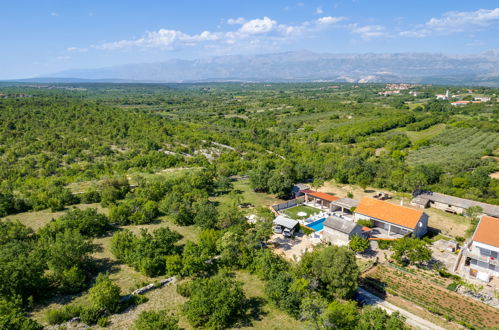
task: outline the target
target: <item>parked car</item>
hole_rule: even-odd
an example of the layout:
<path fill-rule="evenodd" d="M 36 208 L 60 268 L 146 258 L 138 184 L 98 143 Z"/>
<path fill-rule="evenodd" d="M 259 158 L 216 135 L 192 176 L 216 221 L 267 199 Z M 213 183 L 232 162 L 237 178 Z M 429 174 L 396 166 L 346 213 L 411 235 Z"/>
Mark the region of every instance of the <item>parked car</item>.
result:
<path fill-rule="evenodd" d="M 283 233 L 283 227 L 280 225 L 276 225 L 274 228 L 274 233 L 280 234 Z"/>
<path fill-rule="evenodd" d="M 290 238 L 288 237 L 292 237 L 294 234 L 294 229 L 291 229 L 285 228 L 282 233 L 283 233 L 284 236 Z"/>

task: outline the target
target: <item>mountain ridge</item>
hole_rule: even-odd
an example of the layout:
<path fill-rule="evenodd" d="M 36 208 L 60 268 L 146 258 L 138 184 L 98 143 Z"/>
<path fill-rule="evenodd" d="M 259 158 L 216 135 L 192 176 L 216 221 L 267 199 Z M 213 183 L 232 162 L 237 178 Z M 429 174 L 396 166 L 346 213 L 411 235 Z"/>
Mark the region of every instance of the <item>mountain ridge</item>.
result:
<path fill-rule="evenodd" d="M 381 53 L 347 54 L 316 53 L 308 51 L 301 51 L 252 55 L 232 55 L 193 59 L 174 59 L 160 62 L 131 64 L 91 69 L 81 69 L 67 70 L 33 79 L 77 79 L 110 81 L 153 82 L 169 83 L 208 81 L 247 81 L 262 82 L 275 81 L 288 82 L 298 81 L 367 82 L 393 82 L 471 84 L 499 86 L 499 51 L 493 50 L 484 53 L 464 55 L 452 55 L 440 53 Z"/>

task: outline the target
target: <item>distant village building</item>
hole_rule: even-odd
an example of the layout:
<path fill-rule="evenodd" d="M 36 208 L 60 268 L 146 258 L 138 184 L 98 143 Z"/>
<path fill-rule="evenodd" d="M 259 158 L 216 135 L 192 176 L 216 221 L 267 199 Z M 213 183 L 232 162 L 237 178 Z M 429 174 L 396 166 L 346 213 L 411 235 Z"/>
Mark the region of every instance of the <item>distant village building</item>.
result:
<path fill-rule="evenodd" d="M 433 207 L 450 213 L 459 214 L 464 214 L 469 207 L 477 206 L 481 208 L 483 214 L 495 217 L 499 217 L 499 206 L 489 204 L 470 200 L 429 191 L 414 191 L 414 197 L 411 202 L 412 206 L 417 206 L 422 208 Z"/>
<path fill-rule="evenodd" d="M 460 100 L 462 101 L 457 101 L 449 103 L 453 106 L 462 106 L 472 103 L 482 103 L 482 101 L 470 101 Z"/>
<path fill-rule="evenodd" d="M 482 216 L 482 217 L 476 229 L 471 242 L 467 247 L 464 253 L 466 258 L 465 262 L 465 266 L 469 267 L 469 275 L 488 282 L 491 276 L 499 276 L 499 218 L 487 216 Z"/>
<path fill-rule="evenodd" d="M 324 228 L 322 234 L 322 238 L 334 245 L 343 246 L 348 245 L 353 236 L 356 235 L 363 236 L 362 227 L 357 224 L 353 221 L 337 216 L 329 216 L 324 223 Z"/>
<path fill-rule="evenodd" d="M 437 94 L 436 97 L 437 100 L 448 100 L 449 98 L 449 92 L 447 89 L 446 94 Z"/>
<path fill-rule="evenodd" d="M 400 94 L 400 90 L 388 90 L 390 91 L 385 91 L 377 93 L 380 95 L 387 96 L 389 95 Z"/>
<path fill-rule="evenodd" d="M 399 236 L 406 236 L 411 234 L 415 237 L 421 237 L 427 232 L 428 220 L 428 215 L 424 212 L 403 206 L 396 205 L 388 202 L 372 198 L 364 197 L 355 210 L 355 220 L 371 220 L 374 226 L 384 231 L 387 231 L 388 235 Z"/>
<path fill-rule="evenodd" d="M 486 102 L 490 101 L 492 99 L 489 97 L 474 97 L 474 99 L 475 101 Z"/>

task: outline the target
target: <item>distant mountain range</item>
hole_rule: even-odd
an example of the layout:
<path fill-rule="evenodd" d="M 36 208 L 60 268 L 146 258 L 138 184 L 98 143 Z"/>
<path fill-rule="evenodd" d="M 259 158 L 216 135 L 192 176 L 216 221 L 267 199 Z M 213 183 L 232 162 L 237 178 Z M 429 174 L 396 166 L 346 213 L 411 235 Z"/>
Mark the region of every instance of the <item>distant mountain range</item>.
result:
<path fill-rule="evenodd" d="M 193 82 L 216 81 L 293 82 L 320 81 L 343 82 L 397 82 L 499 86 L 499 50 L 470 55 L 450 55 L 435 53 L 351 54 L 338 54 L 316 53 L 306 51 L 253 55 L 241 55 L 221 56 L 195 60 L 184 60 L 178 59 L 155 63 L 132 64 L 92 69 L 70 70 L 32 79 L 25 81 L 60 82 L 79 82 L 88 81 L 115 82 Z"/>

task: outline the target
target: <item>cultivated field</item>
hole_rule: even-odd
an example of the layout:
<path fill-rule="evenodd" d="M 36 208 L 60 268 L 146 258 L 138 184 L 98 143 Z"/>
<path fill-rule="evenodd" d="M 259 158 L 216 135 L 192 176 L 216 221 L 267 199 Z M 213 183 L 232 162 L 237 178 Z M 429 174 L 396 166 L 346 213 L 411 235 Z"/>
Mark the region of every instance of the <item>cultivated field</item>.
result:
<path fill-rule="evenodd" d="M 449 320 L 453 320 L 465 326 L 472 326 L 480 328 L 493 327 L 499 325 L 499 311 L 492 307 L 476 301 L 449 290 L 444 287 L 450 280 L 441 279 L 429 280 L 416 275 L 409 272 L 382 265 L 374 268 L 363 275 L 363 282 L 368 287 L 377 291 L 382 294 L 388 293 L 412 302 L 426 309 L 434 314 L 442 316 Z"/>
<path fill-rule="evenodd" d="M 431 163 L 443 166 L 451 166 L 457 162 L 462 162 L 469 159 L 478 159 L 486 149 L 495 150 L 499 142 L 499 134 L 494 132 L 486 132 L 471 128 L 447 128 L 444 132 L 436 136 L 431 139 L 432 145 L 428 147 L 422 147 L 417 150 L 410 151 L 407 161 L 412 165 L 427 164 Z"/>

